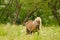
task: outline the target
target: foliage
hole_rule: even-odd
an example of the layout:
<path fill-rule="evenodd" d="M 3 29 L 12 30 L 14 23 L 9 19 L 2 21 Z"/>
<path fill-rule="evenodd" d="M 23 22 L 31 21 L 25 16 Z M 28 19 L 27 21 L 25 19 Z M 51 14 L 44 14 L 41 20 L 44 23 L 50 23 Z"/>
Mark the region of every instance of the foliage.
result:
<path fill-rule="evenodd" d="M 16 24 L 19 24 L 22 23 L 25 20 L 26 17 L 29 14 L 30 11 L 33 12 L 34 11 L 34 13 L 32 13 L 32 15 L 28 19 L 31 19 L 34 20 L 38 16 L 42 18 L 42 23 L 43 23 L 43 25 L 46 25 L 47 26 L 47 25 L 57 25 L 57 22 L 55 16 L 53 15 L 53 13 L 52 13 L 52 8 L 51 7 L 52 7 L 52 5 L 56 2 L 56 0 L 18 0 L 18 5 L 20 5 L 20 2 L 22 5 L 17 18 L 16 17 L 17 14 L 16 14 L 17 7 L 19 7 L 17 6 L 16 0 L 7 0 L 7 4 L 6 1 L 4 1 L 2 0 L 0 1 L 0 10 L 1 12 L 0 12 L 0 23 L 7 23 L 8 21 L 9 23 L 13 23 L 14 20 L 15 20 L 15 18 L 16 18 Z M 60 9 L 60 2 L 57 3 L 56 8 L 57 8 L 57 11 L 58 13 L 55 13 L 59 15 L 60 18 L 60 14 L 58 10 Z M 50 6 L 47 4 L 50 2 L 53 4 Z M 2 8 L 1 5 L 2 5 Z M 5 6 L 3 7 L 3 6 Z M 37 10 L 36 10 L 37 9 Z M 36 11 L 35 10 L 36 10 Z"/>

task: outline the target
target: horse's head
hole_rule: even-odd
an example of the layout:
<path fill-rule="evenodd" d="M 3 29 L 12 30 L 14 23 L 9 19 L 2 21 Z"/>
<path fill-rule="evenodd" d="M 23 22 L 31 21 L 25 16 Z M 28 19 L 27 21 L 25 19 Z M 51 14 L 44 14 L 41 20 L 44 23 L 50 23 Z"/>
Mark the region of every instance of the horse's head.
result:
<path fill-rule="evenodd" d="M 37 22 L 40 26 L 41 19 L 42 18 L 38 17 L 33 21 Z"/>

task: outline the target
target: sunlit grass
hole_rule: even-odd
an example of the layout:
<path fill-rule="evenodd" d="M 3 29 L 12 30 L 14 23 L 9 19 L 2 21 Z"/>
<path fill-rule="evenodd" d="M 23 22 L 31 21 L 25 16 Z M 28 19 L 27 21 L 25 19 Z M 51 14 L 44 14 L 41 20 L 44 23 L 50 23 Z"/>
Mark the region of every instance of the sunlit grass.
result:
<path fill-rule="evenodd" d="M 40 35 L 38 37 L 37 32 L 31 35 L 26 35 L 26 33 L 25 26 L 19 25 L 20 26 L 16 25 L 4 24 L 6 25 L 2 24 L 0 26 L 0 40 L 60 40 L 60 27 L 58 26 L 54 27 L 52 26 L 46 27 L 42 27 L 40 31 Z"/>

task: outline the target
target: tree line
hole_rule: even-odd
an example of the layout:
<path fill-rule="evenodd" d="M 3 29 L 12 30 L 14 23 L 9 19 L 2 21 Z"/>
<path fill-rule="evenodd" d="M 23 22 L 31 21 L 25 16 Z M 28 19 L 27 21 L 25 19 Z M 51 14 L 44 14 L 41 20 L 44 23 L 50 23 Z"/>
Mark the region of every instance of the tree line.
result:
<path fill-rule="evenodd" d="M 32 19 L 30 20 L 34 20 L 37 16 L 38 18 L 38 16 L 42 18 L 42 21 L 43 25 L 60 25 L 60 0 L 1 0 L 0 3 L 0 23 L 5 23 L 5 24 L 9 22 L 9 23 L 14 24 L 24 24 L 26 21 Z"/>

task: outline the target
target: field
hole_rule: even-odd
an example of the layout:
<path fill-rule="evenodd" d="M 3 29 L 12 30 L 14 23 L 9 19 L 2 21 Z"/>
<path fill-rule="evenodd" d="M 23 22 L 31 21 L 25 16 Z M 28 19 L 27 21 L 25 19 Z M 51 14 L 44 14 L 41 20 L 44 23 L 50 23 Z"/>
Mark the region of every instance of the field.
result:
<path fill-rule="evenodd" d="M 21 25 L 17 26 L 19 25 L 15 25 L 5 24 L 0 24 L 0 40 L 60 40 L 60 27 L 58 26 L 54 26 L 44 27 L 43 25 L 40 31 L 40 35 L 38 37 L 37 32 L 31 35 L 26 35 L 26 33 L 25 26 Z"/>

